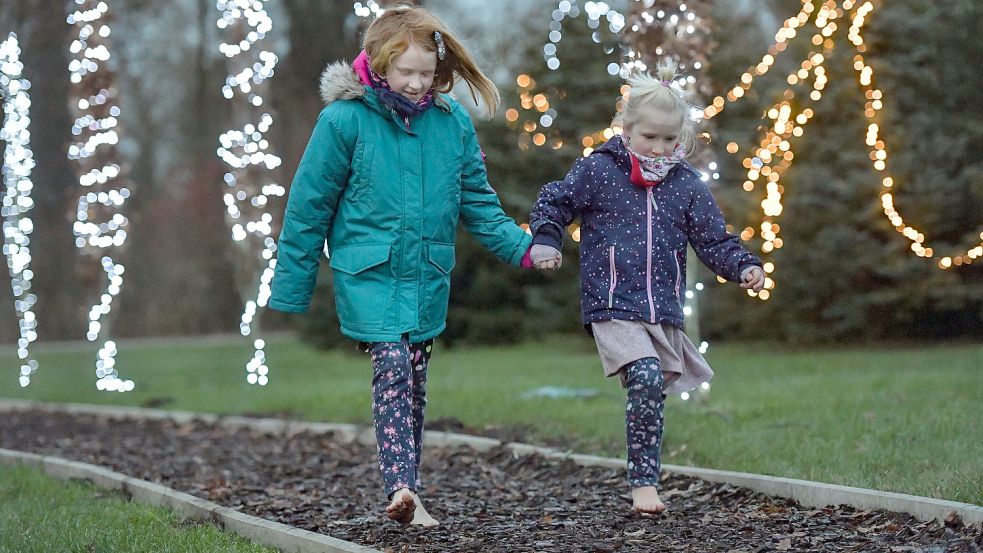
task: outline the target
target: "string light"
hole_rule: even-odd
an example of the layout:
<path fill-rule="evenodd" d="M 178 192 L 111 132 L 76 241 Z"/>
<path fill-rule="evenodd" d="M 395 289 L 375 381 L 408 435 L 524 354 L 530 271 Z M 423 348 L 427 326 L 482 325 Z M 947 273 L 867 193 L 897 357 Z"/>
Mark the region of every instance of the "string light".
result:
<path fill-rule="evenodd" d="M 854 12 L 848 34 L 848 39 L 854 46 L 857 52 L 853 59 L 858 78 L 858 84 L 866 99 L 865 114 L 869 122 L 865 142 L 870 148 L 870 156 L 874 169 L 881 174 L 881 202 L 884 213 L 897 232 L 909 240 L 911 252 L 920 257 L 931 258 L 935 255 L 935 248 L 926 245 L 925 233 L 906 223 L 894 205 L 895 179 L 887 174 L 887 150 L 884 141 L 879 138 L 880 120 L 879 113 L 883 106 L 883 92 L 875 87 L 873 67 L 865 63 L 863 55 L 867 50 L 861 32 L 867 19 L 874 9 L 872 2 L 865 2 Z M 964 251 L 941 257 L 937 263 L 938 267 L 944 270 L 972 263 L 983 256 L 983 232 L 979 232 L 980 243 L 969 248 Z M 846 0 L 844 7 L 853 3 Z"/>
<path fill-rule="evenodd" d="M 756 78 L 766 75 L 774 64 L 777 56 L 787 48 L 787 42 L 812 19 L 816 30 L 813 36 L 812 44 L 821 48 L 810 50 L 797 69 L 784 77 L 789 86 L 784 92 L 781 100 L 765 111 L 765 117 L 771 122 L 763 132 L 758 147 L 749 148 L 742 163 L 747 172 L 743 188 L 746 192 L 752 192 L 764 181 L 765 198 L 761 201 L 762 217 L 759 230 L 748 226 L 740 235 L 743 241 L 751 240 L 757 232 L 762 240 L 760 250 L 768 268 L 766 275 L 774 273 L 773 253 L 785 245 L 777 222 L 783 211 L 782 197 L 785 189 L 781 179 L 794 160 L 793 140 L 803 135 L 805 127 L 815 114 L 811 106 L 820 100 L 828 80 L 824 63 L 829 58 L 834 46 L 833 40 L 829 38 L 838 28 L 836 20 L 844 14 L 834 1 L 827 1 L 817 9 L 810 3 L 804 3 L 798 14 L 786 20 L 776 34 L 775 41 L 757 64 L 749 68 L 726 94 L 726 100 L 718 95 L 704 110 L 704 118 L 710 119 L 721 113 L 728 102 L 738 102 L 752 86 Z M 761 292 L 748 291 L 748 295 L 764 300 L 770 299 L 776 281 L 770 276 L 766 276 L 765 287 Z M 801 87 L 811 82 L 812 88 L 805 100 L 798 101 L 795 87 Z M 728 153 L 737 154 L 741 147 L 735 142 L 731 142 L 726 149 Z M 795 105 L 806 106 L 796 111 Z"/>
<path fill-rule="evenodd" d="M 726 94 L 726 99 L 718 95 L 704 111 L 704 118 L 710 119 L 723 111 L 727 103 L 739 101 L 752 86 L 756 78 L 768 73 L 778 55 L 785 50 L 789 41 L 812 19 L 815 30 L 810 41 L 817 49 L 810 51 L 797 70 L 788 74 L 785 81 L 791 86 L 784 91 L 783 99 L 765 113 L 772 123 L 763 135 L 758 148 L 750 148 L 742 162 L 748 173 L 742 188 L 749 193 L 753 191 L 764 176 L 766 196 L 761 205 L 763 214 L 760 227 L 761 249 L 764 259 L 770 259 L 775 251 L 783 246 L 776 221 L 782 211 L 781 198 L 785 188 L 779 183 L 795 157 L 792 142 L 803 135 L 805 127 L 814 114 L 812 106 L 820 100 L 827 81 L 824 64 L 834 49 L 836 32 L 843 28 L 835 21 L 849 13 L 851 23 L 846 36 L 856 49 L 853 66 L 858 75 L 858 85 L 866 100 L 865 115 L 869 121 L 865 138 L 873 168 L 880 174 L 882 188 L 881 199 L 882 209 L 894 228 L 911 242 L 911 251 L 921 257 L 932 258 L 935 254 L 934 248 L 926 245 L 925 234 L 904 221 L 894 205 L 895 179 L 887 174 L 887 146 L 879 136 L 879 112 L 884 106 L 883 92 L 874 86 L 873 68 L 865 63 L 863 56 L 867 49 L 860 32 L 875 7 L 869 1 L 857 7 L 854 0 L 835 1 L 827 0 L 817 9 L 809 0 L 803 0 L 803 5 L 798 14 L 786 20 L 775 36 L 775 41 L 757 64 L 749 68 Z M 980 243 L 958 254 L 942 257 L 938 262 L 938 268 L 945 269 L 969 264 L 983 256 L 983 231 Z M 767 301 L 775 282 L 769 275 L 764 290 L 757 294 L 749 290 L 748 294 Z M 798 98 L 794 87 L 807 84 L 811 78 L 812 89 L 804 99 Z M 754 236 L 756 230 L 749 226 L 741 235 L 746 241 Z M 741 147 L 732 141 L 726 148 L 728 153 L 737 154 Z M 774 273 L 774 263 L 766 264 L 766 275 Z M 791 112 L 794 104 L 805 105 L 796 113 Z"/>
<path fill-rule="evenodd" d="M 383 13 L 384 9 L 379 3 L 374 0 L 369 0 L 366 2 L 355 2 L 353 6 L 355 15 L 362 18 L 377 17 Z"/>
<path fill-rule="evenodd" d="M 87 339 L 94 342 L 104 333 L 108 333 L 108 318 L 113 300 L 121 291 L 125 266 L 116 262 L 107 250 L 124 246 L 129 220 L 120 212 L 131 191 L 124 185 L 120 166 L 113 161 L 117 153 L 120 110 L 116 103 L 115 73 L 108 68 L 110 27 L 104 20 L 109 8 L 105 1 L 75 0 L 76 10 L 68 15 L 67 23 L 73 26 L 77 34 L 69 47 L 72 57 L 69 64 L 70 77 L 76 99 L 72 105 L 75 116 L 71 134 L 77 139 L 68 147 L 68 158 L 77 164 L 80 185 L 84 192 L 79 198 L 73 230 L 76 245 L 83 257 L 99 259 L 99 266 L 106 277 L 106 286 L 97 303 L 89 309 Z M 121 379 L 116 368 L 115 356 L 118 352 L 115 342 L 107 340 L 98 351 L 96 364 L 97 390 L 131 392 L 135 387 L 133 381 Z"/>
<path fill-rule="evenodd" d="M 5 194 L 1 210 L 3 217 L 4 251 L 7 261 L 20 333 L 17 346 L 18 357 L 21 361 L 19 382 L 22 387 L 29 386 L 32 374 L 38 370 L 38 362 L 30 356 L 29 345 L 37 339 L 37 322 L 33 308 L 38 298 L 30 291 L 33 272 L 30 268 L 31 258 L 29 237 L 33 230 L 33 222 L 28 214 L 35 205 L 31 195 L 33 185 L 30 176 L 35 163 L 30 145 L 29 117 L 30 99 L 28 92 L 31 86 L 29 80 L 22 78 L 23 64 L 19 59 L 20 51 L 16 35 L 11 33 L 0 45 L 0 90 L 5 116 L 0 133 L 0 139 L 7 144 L 4 151 L 3 172 Z"/>
<path fill-rule="evenodd" d="M 221 135 L 217 154 L 229 168 L 223 177 L 227 187 L 224 199 L 233 240 L 238 250 L 241 272 L 238 276 L 241 294 L 244 299 L 255 292 L 256 297 L 245 302 L 240 322 L 240 331 L 243 336 L 250 336 L 258 325 L 258 310 L 267 305 L 275 264 L 276 243 L 272 236 L 272 215 L 266 210 L 270 197 L 282 197 L 286 191 L 281 185 L 268 182 L 266 173 L 280 166 L 281 159 L 270 152 L 269 142 L 264 136 L 273 125 L 273 116 L 262 109 L 264 101 L 260 91 L 271 76 L 278 59 L 274 53 L 257 47 L 272 31 L 272 20 L 264 6 L 264 0 L 219 0 L 216 7 L 223 13 L 216 26 L 225 32 L 230 42 L 220 43 L 219 50 L 227 57 L 231 71 L 222 89 L 223 97 L 234 101 L 238 95 L 245 101 L 232 104 L 236 121 L 247 121 L 241 128 L 229 130 Z M 254 354 L 246 366 L 248 383 L 266 386 L 268 379 L 264 340 L 256 338 L 253 342 Z"/>
<path fill-rule="evenodd" d="M 665 8 L 652 12 L 647 8 L 642 10 L 636 20 L 628 18 L 622 13 L 604 2 L 585 1 L 582 11 L 578 0 L 561 0 L 552 12 L 547 43 L 543 47 L 544 59 L 549 70 L 554 71 L 559 69 L 561 61 L 557 53 L 563 34 L 563 21 L 585 14 L 587 27 L 592 29 L 591 39 L 596 43 L 601 44 L 600 28 L 605 21 L 610 32 L 622 38 L 620 48 L 623 55 L 622 63 L 609 63 L 606 68 L 609 75 L 626 79 L 632 74 L 649 69 L 638 52 L 627 43 L 626 36 L 643 37 L 653 26 L 664 29 L 666 35 L 681 40 L 692 39 L 706 27 L 701 17 L 683 3 L 666 3 Z M 561 139 L 549 139 L 550 133 L 544 130 L 557 121 L 557 110 L 549 105 L 549 97 L 545 91 L 535 91 L 535 82 L 527 75 L 520 75 L 520 103 L 525 115 L 523 122 L 518 121 L 520 112 L 514 107 L 511 112 L 515 119 L 507 119 L 523 129 L 526 134 L 520 134 L 518 145 L 520 149 L 527 150 L 532 146 L 549 146 L 556 150 L 564 146 Z M 621 132 L 616 126 L 582 137 L 581 142 L 600 143 Z M 697 81 L 695 74 L 677 78 L 676 83 L 683 87 L 696 85 Z M 688 65 L 698 71 L 704 64 L 700 59 L 681 60 L 681 69 Z M 620 112 L 626 87 L 622 87 L 621 96 L 616 102 L 615 111 Z M 583 155 L 587 157 L 593 150 L 593 146 L 584 144 Z M 703 171 L 703 180 L 720 177 Z M 690 114 L 696 120 L 702 120 L 702 112 Z M 663 47 L 655 48 L 656 55 L 664 55 Z M 605 53 L 612 53 L 615 47 L 605 47 Z M 545 135 L 548 139 L 536 139 L 536 133 Z M 537 103 L 532 100 L 541 96 L 545 102 Z M 646 0 L 645 5 L 651 7 L 654 1 Z"/>

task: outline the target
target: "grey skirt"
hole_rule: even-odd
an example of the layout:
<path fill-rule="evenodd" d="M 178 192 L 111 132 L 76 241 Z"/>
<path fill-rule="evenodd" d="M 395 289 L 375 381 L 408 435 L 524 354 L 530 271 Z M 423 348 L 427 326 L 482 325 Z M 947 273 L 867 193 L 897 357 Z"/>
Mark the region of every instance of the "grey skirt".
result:
<path fill-rule="evenodd" d="M 625 376 L 621 369 L 628 364 L 643 358 L 652 357 L 659 359 L 665 383 L 664 394 L 676 394 L 693 389 L 712 379 L 713 371 L 695 346 L 681 329 L 667 323 L 653 324 L 641 321 L 609 320 L 590 324 L 606 376 L 620 375 L 623 387 L 625 383 Z"/>

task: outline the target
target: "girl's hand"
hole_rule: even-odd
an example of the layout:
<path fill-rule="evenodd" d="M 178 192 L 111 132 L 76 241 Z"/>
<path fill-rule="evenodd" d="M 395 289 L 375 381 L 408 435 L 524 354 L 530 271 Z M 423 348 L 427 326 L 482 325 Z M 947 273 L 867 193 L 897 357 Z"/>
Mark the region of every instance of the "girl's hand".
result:
<path fill-rule="evenodd" d="M 562 263 L 562 254 L 557 249 L 547 245 L 539 244 L 533 244 L 530 251 L 530 257 L 534 267 L 537 269 L 559 269 Z"/>
<path fill-rule="evenodd" d="M 763 289 L 765 282 L 765 275 L 763 270 L 759 267 L 756 266 L 744 272 L 740 286 L 746 289 L 750 289 L 757 293 Z"/>

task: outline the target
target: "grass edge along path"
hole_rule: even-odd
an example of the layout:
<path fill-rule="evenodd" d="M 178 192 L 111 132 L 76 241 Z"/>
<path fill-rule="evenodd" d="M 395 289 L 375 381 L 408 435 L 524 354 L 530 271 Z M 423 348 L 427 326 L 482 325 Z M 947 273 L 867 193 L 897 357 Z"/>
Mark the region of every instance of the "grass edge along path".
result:
<path fill-rule="evenodd" d="M 166 551 L 170 553 L 198 553 L 204 551 L 222 553 L 277 553 L 276 549 L 262 546 L 240 537 L 223 532 L 215 526 L 183 519 L 169 509 L 142 505 L 130 501 L 121 493 L 99 488 L 87 482 L 57 480 L 32 467 L 0 465 L 0 553 L 47 553 L 53 551 L 111 551 L 115 553 L 143 553 L 149 551 Z"/>
<path fill-rule="evenodd" d="M 687 402 L 668 400 L 663 462 L 816 481 L 983 505 L 983 419 L 976 415 L 983 404 L 983 344 L 935 344 L 930 346 L 792 349 L 770 344 L 713 344 L 707 357 L 717 373 L 708 396 Z M 321 352 L 294 339 L 281 337 L 267 341 L 271 382 L 266 388 L 245 384 L 243 366 L 252 354 L 247 339 L 157 340 L 130 345 L 121 341 L 118 365 L 122 376 L 137 381 L 136 391 L 122 394 L 95 391 L 92 346 L 36 348 L 41 368 L 27 389 L 17 387 L 15 369 L 0 375 L 0 397 L 43 401 L 140 406 L 216 413 L 279 416 L 306 420 L 366 424 L 371 420 L 368 359 L 347 347 Z M 508 347 L 436 347 L 428 387 L 428 428 L 456 430 L 559 447 L 585 453 L 623 457 L 623 392 L 615 379 L 602 378 L 595 348 L 586 336 L 560 338 Z M 530 398 L 525 394 L 546 385 L 595 391 L 591 398 Z M 0 367 L 18 367 L 14 352 L 0 349 Z"/>

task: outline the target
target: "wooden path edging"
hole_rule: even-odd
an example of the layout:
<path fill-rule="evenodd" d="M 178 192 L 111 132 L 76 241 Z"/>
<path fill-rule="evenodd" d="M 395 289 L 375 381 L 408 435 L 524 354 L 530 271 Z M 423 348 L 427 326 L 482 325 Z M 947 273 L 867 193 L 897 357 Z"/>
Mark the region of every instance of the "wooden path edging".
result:
<path fill-rule="evenodd" d="M 909 514 L 922 521 L 933 520 L 945 521 L 957 515 L 966 525 L 983 524 L 983 506 L 911 495 L 772 476 L 675 465 L 661 465 L 665 471 L 696 477 L 709 481 L 740 486 L 769 495 L 794 499 L 809 507 L 845 504 L 863 510 L 879 509 Z M 350 424 L 323 423 L 209 414 L 180 411 L 81 404 L 55 404 L 21 400 L 0 400 L 0 411 L 23 411 L 32 410 L 106 416 L 111 418 L 166 419 L 181 423 L 196 420 L 212 423 L 228 428 L 248 428 L 258 431 L 273 433 L 308 431 L 315 433 L 333 433 L 343 441 L 355 441 L 365 444 L 374 444 L 375 438 L 372 428 Z M 481 452 L 503 445 L 517 456 L 537 454 L 556 459 L 568 459 L 579 465 L 624 469 L 627 463 L 622 459 L 580 454 L 515 442 L 504 443 L 495 439 L 447 432 L 425 431 L 425 443 L 430 447 L 449 447 L 464 445 Z"/>

